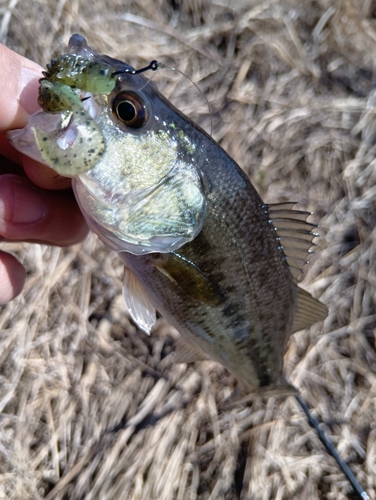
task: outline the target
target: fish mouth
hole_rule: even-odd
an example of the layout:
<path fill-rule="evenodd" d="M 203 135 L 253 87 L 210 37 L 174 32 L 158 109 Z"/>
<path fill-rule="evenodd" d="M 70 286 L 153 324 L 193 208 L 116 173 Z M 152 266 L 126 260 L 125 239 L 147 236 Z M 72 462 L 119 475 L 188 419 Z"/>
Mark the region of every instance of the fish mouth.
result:
<path fill-rule="evenodd" d="M 49 166 L 47 162 L 44 160 L 40 151 L 36 144 L 33 128 L 37 127 L 47 132 L 55 133 L 61 126 L 61 119 L 60 115 L 46 113 L 42 110 L 38 110 L 37 112 L 30 116 L 27 126 L 21 129 L 18 129 L 7 131 L 6 136 L 10 143 L 18 150 L 27 156 L 44 165 Z"/>
<path fill-rule="evenodd" d="M 61 150 L 66 150 L 73 146 L 79 134 L 78 129 L 74 121 L 74 113 L 70 113 L 64 117 L 62 117 L 60 127 L 60 132 L 56 138 L 56 142 L 58 146 Z M 81 99 L 83 107 L 94 121 L 97 118 L 101 112 L 99 105 L 95 101 L 92 94 L 88 92 L 79 94 Z"/>
<path fill-rule="evenodd" d="M 21 129 L 12 130 L 6 133 L 7 138 L 13 146 L 27 156 L 47 166 L 51 166 L 43 157 L 35 141 L 34 129 L 38 129 L 53 137 L 58 148 L 63 151 L 68 150 L 73 147 L 80 133 L 86 133 L 83 127 L 78 128 L 74 120 L 74 113 L 68 113 L 64 114 L 60 113 L 48 113 L 40 109 L 29 117 L 27 126 Z M 102 111 L 100 106 L 96 102 L 91 93 L 87 92 L 80 93 L 83 107 L 93 121 L 99 116 Z"/>
<path fill-rule="evenodd" d="M 68 149 L 73 146 L 78 136 L 78 130 L 74 122 L 73 114 L 69 115 L 62 120 L 61 115 L 49 114 L 40 110 L 29 117 L 29 122 L 27 126 L 21 129 L 12 130 L 6 133 L 7 138 L 13 146 L 27 156 L 38 162 L 50 167 L 50 166 L 44 159 L 40 151 L 35 142 L 34 128 L 38 128 L 44 132 L 54 134 L 57 146 L 63 151 Z"/>
<path fill-rule="evenodd" d="M 74 123 L 73 118 L 73 113 L 68 117 L 68 121 L 67 125 L 62 127 L 60 134 L 56 139 L 56 143 L 58 147 L 62 150 L 66 150 L 73 146 L 78 136 L 78 132 L 77 128 Z"/>

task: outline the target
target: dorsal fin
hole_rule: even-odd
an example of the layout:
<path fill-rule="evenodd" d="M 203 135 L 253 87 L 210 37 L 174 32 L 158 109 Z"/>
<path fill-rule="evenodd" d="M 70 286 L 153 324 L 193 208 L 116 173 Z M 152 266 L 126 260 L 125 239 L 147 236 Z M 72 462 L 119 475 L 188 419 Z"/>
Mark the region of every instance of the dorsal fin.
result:
<path fill-rule="evenodd" d="M 296 288 L 297 294 L 297 301 L 296 312 L 293 325 L 292 334 L 298 331 L 309 327 L 317 322 L 325 319 L 328 313 L 327 307 L 316 299 L 314 299 L 308 292 L 298 287 Z"/>
<path fill-rule="evenodd" d="M 269 204 L 266 207 L 270 222 L 276 230 L 277 235 L 277 239 L 284 254 L 291 274 L 296 285 L 302 278 L 304 265 L 309 262 L 306 256 L 311 253 L 310 248 L 315 245 L 312 242 L 313 238 L 319 235 L 314 230 L 318 226 L 307 222 L 307 218 L 313 213 L 305 211 L 291 210 L 295 202 L 289 202 L 285 203 Z"/>
<path fill-rule="evenodd" d="M 124 267 L 123 290 L 123 296 L 130 315 L 139 328 L 149 335 L 152 327 L 156 321 L 156 311 L 145 291 L 143 286 L 138 279 L 128 267 Z"/>

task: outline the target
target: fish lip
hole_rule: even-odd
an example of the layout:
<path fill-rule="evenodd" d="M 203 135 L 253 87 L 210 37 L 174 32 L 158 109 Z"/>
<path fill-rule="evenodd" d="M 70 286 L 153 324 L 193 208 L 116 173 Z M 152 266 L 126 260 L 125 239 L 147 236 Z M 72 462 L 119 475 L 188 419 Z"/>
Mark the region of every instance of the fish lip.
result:
<path fill-rule="evenodd" d="M 43 158 L 40 151 L 36 146 L 35 137 L 32 131 L 33 127 L 38 127 L 45 131 L 54 133 L 58 129 L 61 118 L 59 114 L 53 114 L 47 113 L 40 109 L 36 111 L 36 112 L 29 116 L 28 124 L 24 128 L 7 131 L 6 136 L 10 143 L 19 151 L 38 162 L 48 166 L 50 166 Z M 41 122 L 42 119 L 43 125 Z"/>
<path fill-rule="evenodd" d="M 94 60 L 98 55 L 89 47 L 85 38 L 79 34 L 76 33 L 71 36 L 68 43 L 68 53 L 73 54 L 80 55 L 89 59 Z"/>
<path fill-rule="evenodd" d="M 106 63 L 114 67 L 114 71 L 125 69 L 127 69 L 131 71 L 135 69 L 130 65 L 122 61 L 103 54 L 99 54 L 89 47 L 85 38 L 81 35 L 76 33 L 71 36 L 68 43 L 68 53 L 73 54 L 80 55 L 90 60 Z"/>

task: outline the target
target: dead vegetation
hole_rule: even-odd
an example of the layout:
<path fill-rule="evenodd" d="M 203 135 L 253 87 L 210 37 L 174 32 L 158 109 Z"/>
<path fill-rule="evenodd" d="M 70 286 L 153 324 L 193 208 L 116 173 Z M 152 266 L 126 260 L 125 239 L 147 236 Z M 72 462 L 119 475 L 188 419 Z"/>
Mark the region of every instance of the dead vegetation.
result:
<path fill-rule="evenodd" d="M 94 49 L 142 67 L 155 58 L 186 73 L 196 82 L 210 103 L 214 138 L 241 164 L 266 201 L 296 200 L 301 208 L 314 211 L 322 236 L 303 285 L 329 306 L 329 316 L 324 323 L 292 336 L 285 358 L 286 374 L 301 392 L 372 500 L 376 499 L 376 430 L 374 421 L 376 397 L 376 206 L 374 57 L 376 42 L 376 3 L 372 0 L 168 0 L 114 0 L 86 2 L 79 0 L 0 0 L 0 41 L 44 65 L 67 44 L 71 33 L 80 32 Z M 352 498 L 349 484 L 317 438 L 294 399 L 254 401 L 250 407 L 223 408 L 222 401 L 237 384 L 218 364 L 174 365 L 172 355 L 178 334 L 161 319 L 150 338 L 137 331 L 125 312 L 121 295 L 121 263 L 91 235 L 83 244 L 66 250 L 35 245 L 6 245 L 19 255 L 29 272 L 24 294 L 0 312 L 0 498 L 20 500 L 38 499 L 165 500 L 223 499 L 336 500 Z M 167 69 L 157 73 L 155 80 L 173 102 L 210 132 L 210 116 L 203 96 L 180 74 Z"/>

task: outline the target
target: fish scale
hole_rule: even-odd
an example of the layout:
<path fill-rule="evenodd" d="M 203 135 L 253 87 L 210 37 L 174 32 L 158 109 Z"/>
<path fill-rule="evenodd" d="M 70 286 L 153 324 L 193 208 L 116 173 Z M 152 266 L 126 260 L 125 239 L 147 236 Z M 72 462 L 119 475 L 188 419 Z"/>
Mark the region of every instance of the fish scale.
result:
<path fill-rule="evenodd" d="M 238 210 L 230 210 L 224 215 L 218 212 L 217 203 L 208 202 L 206 219 L 201 232 L 193 241 L 183 246 L 178 253 L 203 271 L 208 279 L 218 287 L 219 296 L 226 297 L 216 306 L 200 303 L 180 285 L 176 284 L 172 287 L 165 275 L 162 282 L 153 256 L 123 256 L 126 261 L 146 288 L 152 291 L 157 309 L 182 332 L 182 325 L 190 324 L 189 332 L 196 336 L 189 341 L 196 343 L 198 337 L 202 336 L 200 348 L 229 369 L 236 375 L 241 367 L 242 381 L 250 391 L 265 386 L 280 386 L 287 389 L 281 377 L 282 359 L 280 353 L 284 351 L 286 341 L 291 331 L 293 315 L 295 310 L 295 297 L 292 279 L 281 253 L 260 199 L 255 192 L 247 198 L 248 203 L 243 207 L 245 212 L 252 214 L 251 221 L 243 217 L 240 223 Z M 264 253 L 274 256 L 266 266 L 260 255 Z M 236 192 L 236 182 L 226 186 L 228 192 Z M 227 161 L 228 168 L 236 169 L 236 165 Z M 277 305 L 271 314 L 271 304 Z M 263 234 L 261 250 L 259 239 Z M 275 283 L 280 283 L 276 290 Z M 244 373 L 249 374 L 245 380 Z M 234 347 L 230 351 L 229 344 Z"/>

